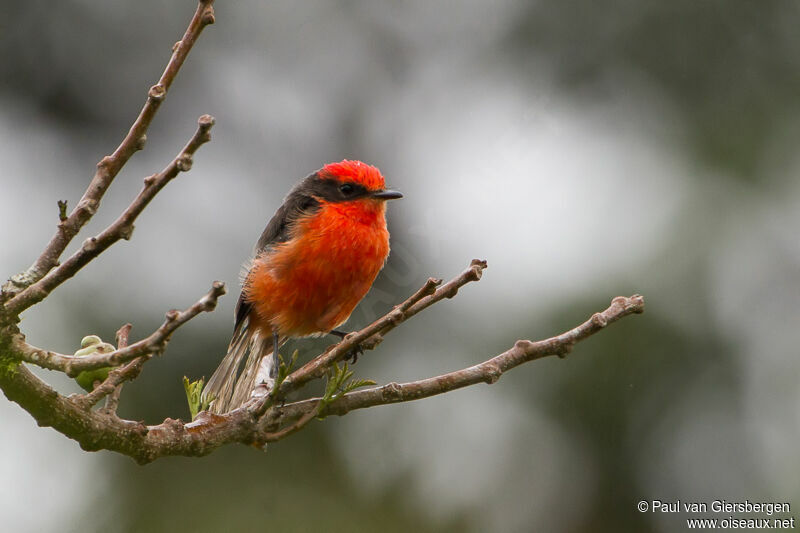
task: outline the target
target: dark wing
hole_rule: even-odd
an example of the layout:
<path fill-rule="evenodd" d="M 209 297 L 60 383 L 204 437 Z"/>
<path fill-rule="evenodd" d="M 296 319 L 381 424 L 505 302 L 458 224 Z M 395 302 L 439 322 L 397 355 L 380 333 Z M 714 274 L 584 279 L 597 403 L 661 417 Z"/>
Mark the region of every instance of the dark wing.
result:
<path fill-rule="evenodd" d="M 328 191 L 321 191 L 318 175 L 314 173 L 304 179 L 291 190 L 266 227 L 257 243 L 255 253 L 258 254 L 275 244 L 288 241 L 291 235 L 291 230 L 296 220 L 303 214 L 310 214 L 319 209 L 320 205 L 316 198 L 324 195 L 320 194 Z"/>
<path fill-rule="evenodd" d="M 320 196 L 320 191 L 318 175 L 314 173 L 307 177 L 295 186 L 270 220 L 258 241 L 256 245 L 254 254 L 256 257 L 276 244 L 289 241 L 294 223 L 302 214 L 309 214 L 319 209 L 320 203 L 314 198 Z M 242 292 L 237 303 L 235 314 L 236 314 L 234 332 L 242 324 L 252 309 L 252 304 L 246 301 Z"/>

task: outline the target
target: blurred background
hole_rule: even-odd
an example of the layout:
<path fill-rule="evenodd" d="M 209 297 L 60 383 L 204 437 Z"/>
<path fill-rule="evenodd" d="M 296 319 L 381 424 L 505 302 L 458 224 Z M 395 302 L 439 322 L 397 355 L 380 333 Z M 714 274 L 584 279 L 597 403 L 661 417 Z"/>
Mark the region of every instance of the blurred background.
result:
<path fill-rule="evenodd" d="M 422 378 L 474 364 L 506 349 L 518 338 L 545 338 L 575 325 L 619 295 L 644 294 L 648 309 L 579 344 L 567 360 L 547 359 L 516 368 L 492 387 L 477 386 L 419 402 L 364 410 L 318 422 L 263 453 L 231 445 L 204 459 L 166 458 L 144 467 L 110 452 L 87 453 L 52 429 L 42 429 L 15 404 L 0 399 L 0 513 L 7 531 L 119 532 L 160 531 L 678 531 L 687 516 L 638 513 L 638 500 L 777 501 L 800 505 L 800 359 L 800 238 L 800 98 L 800 4 L 794 1 L 694 0 L 309 2 L 217 1 L 217 23 L 205 30 L 150 129 L 146 150 L 134 156 L 105 197 L 101 210 L 73 246 L 111 222 L 140 189 L 142 177 L 162 169 L 192 134 L 199 114 L 216 116 L 213 141 L 200 149 L 192 170 L 169 185 L 139 219 L 133 240 L 119 244 L 24 316 L 22 327 L 31 343 L 71 354 L 88 333 L 110 341 L 120 324 L 133 322 L 133 339 L 148 335 L 168 309 L 191 305 L 218 278 L 231 289 L 215 313 L 198 317 L 175 335 L 168 351 L 122 392 L 121 415 L 150 423 L 188 415 L 181 378 L 209 376 L 229 343 L 241 264 L 290 186 L 325 163 L 353 157 L 375 164 L 406 198 L 388 206 L 393 248 L 389 263 L 347 327 L 363 326 L 417 289 L 429 275 L 451 279 L 477 257 L 490 262 L 484 278 L 395 332 L 357 363 L 357 376 L 382 383 Z M 114 149 L 138 112 L 193 12 L 194 2 L 5 1 L 0 26 L 0 186 L 6 199 L 0 214 L 0 271 L 5 278 L 28 267 L 55 230 L 59 198 L 74 207 L 100 158 Z M 79 391 L 73 382 L 43 370 L 39 374 L 65 394 Z M 292 342 L 306 360 L 331 340 Z"/>

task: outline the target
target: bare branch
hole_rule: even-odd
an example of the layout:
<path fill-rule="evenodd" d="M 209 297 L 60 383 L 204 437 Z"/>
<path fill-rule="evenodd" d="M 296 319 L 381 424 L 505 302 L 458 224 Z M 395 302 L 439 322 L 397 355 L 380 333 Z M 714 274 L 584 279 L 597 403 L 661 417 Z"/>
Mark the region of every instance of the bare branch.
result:
<path fill-rule="evenodd" d="M 22 360 L 40 367 L 63 372 L 72 377 L 83 371 L 106 367 L 116 367 L 141 356 L 148 358 L 163 351 L 171 335 L 176 329 L 202 312 L 209 312 L 215 309 L 218 298 L 226 293 L 225 284 L 216 280 L 207 294 L 184 311 L 172 310 L 166 313 L 166 318 L 163 324 L 148 337 L 133 344 L 106 354 L 99 353 L 83 356 L 66 355 L 37 348 L 24 342 L 21 335 L 16 335 L 14 345 Z M 127 373 L 121 368 L 116 379 L 121 379 L 120 384 Z"/>
<path fill-rule="evenodd" d="M 443 280 L 439 278 L 428 278 L 425 284 L 415 293 L 405 301 L 395 307 L 404 313 L 413 305 L 425 297 L 434 293 L 441 284 Z M 486 268 L 485 261 L 483 263 L 483 268 Z"/>
<path fill-rule="evenodd" d="M 117 241 L 130 238 L 137 218 L 168 181 L 191 168 L 194 154 L 208 140 L 214 118 L 203 114 L 191 140 L 161 172 L 145 178 L 143 189 L 119 217 L 99 234 L 86 240 L 79 249 L 59 265 L 64 250 L 95 213 L 106 190 L 133 154 L 144 147 L 147 131 L 170 86 L 203 28 L 214 21 L 213 0 L 199 0 L 196 12 L 157 84 L 150 88 L 146 102 L 124 139 L 112 154 L 103 158 L 82 198 L 68 215 L 66 201 L 59 201 L 59 222 L 57 231 L 30 269 L 12 278 L 0 291 L 0 387 L 6 396 L 30 413 L 40 426 L 50 426 L 78 442 L 84 450 L 108 449 L 130 456 L 142 464 L 169 455 L 202 456 L 232 442 L 260 445 L 285 438 L 305 428 L 316 416 L 341 415 L 357 409 L 424 398 L 479 383 L 495 383 L 503 373 L 526 362 L 550 355 L 565 356 L 575 344 L 625 316 L 645 310 L 642 296 L 614 298 L 610 307 L 572 330 L 543 341 L 518 340 L 512 348 L 477 365 L 419 381 L 357 390 L 366 380 L 349 380 L 353 373 L 335 366 L 355 348 L 371 350 L 376 347 L 387 333 L 425 309 L 446 298 L 452 298 L 463 285 L 480 279 L 487 262 L 474 259 L 466 270 L 443 286 L 440 279 L 430 278 L 419 290 L 384 316 L 359 331 L 350 334 L 286 378 L 271 395 L 252 399 L 240 408 L 221 416 L 203 411 L 190 424 L 169 418 L 154 426 L 118 418 L 116 412 L 122 385 L 138 376 L 147 360 L 162 352 L 176 329 L 202 312 L 213 310 L 226 287 L 217 281 L 206 295 L 184 311 L 170 310 L 163 324 L 145 339 L 129 345 L 130 323 L 118 330 L 116 351 L 79 356 L 59 354 L 29 345 L 17 327 L 20 313 L 41 301 Z M 24 362 L 65 373 L 73 377 L 84 371 L 112 367 L 106 378 L 89 393 L 64 397 L 31 373 Z M 335 369 L 324 397 L 277 405 L 277 400 Z M 92 410 L 103 398 L 107 398 L 105 409 Z"/>
<path fill-rule="evenodd" d="M 321 378 L 329 367 L 346 356 L 356 346 L 369 350 L 373 349 L 381 342 L 384 335 L 418 313 L 445 298 L 451 298 L 457 294 L 459 288 L 470 282 L 480 280 L 483 270 L 488 267 L 486 261 L 473 259 L 469 267 L 458 276 L 437 289 L 442 280 L 430 277 L 423 287 L 403 303 L 395 306 L 393 310 L 360 331 L 349 334 L 343 340 L 290 375 L 281 386 L 280 395 L 284 395 L 300 387 L 311 380 Z"/>
<path fill-rule="evenodd" d="M 73 276 L 83 267 L 119 240 L 130 238 L 134 228 L 133 224 L 138 216 L 161 189 L 181 172 L 191 169 L 193 155 L 200 146 L 210 140 L 210 130 L 214 123 L 214 118 L 208 115 L 204 115 L 199 118 L 196 132 L 187 144 L 167 166 L 159 173 L 145 178 L 143 188 L 138 195 L 120 216 L 120 217 L 99 234 L 86 240 L 81 248 L 62 264 L 35 283 L 22 291 L 7 302 L 5 307 L 8 314 L 17 315 L 29 307 L 44 299 L 56 287 Z"/>
<path fill-rule="evenodd" d="M 130 456 L 140 463 L 147 463 L 163 456 L 179 455 L 197 457 L 205 455 L 222 446 L 233 442 L 258 445 L 285 438 L 305 427 L 315 416 L 340 415 L 356 409 L 423 398 L 479 383 L 493 383 L 506 371 L 523 363 L 549 355 L 565 355 L 573 345 L 622 317 L 644 311 L 644 299 L 640 296 L 615 298 L 608 309 L 593 316 L 583 324 L 556 337 L 536 342 L 518 340 L 512 348 L 480 364 L 436 377 L 403 384 L 393 384 L 347 393 L 327 404 L 319 397 L 282 406 L 252 402 L 223 416 L 202 412 L 191 424 L 171 419 L 154 426 L 119 419 L 114 413 L 103 410 L 93 411 L 87 407 L 87 396 L 63 397 L 29 372 L 19 361 L 28 358 L 20 334 L 0 336 L 0 386 L 8 398 L 18 403 L 34 417 L 40 425 L 52 426 L 64 435 L 77 440 L 85 450 L 109 449 Z M 167 328 L 206 309 L 210 301 L 216 302 L 217 284 L 210 294 L 183 313 L 178 313 L 159 330 L 161 337 L 154 335 L 144 341 L 103 356 L 90 355 L 79 359 L 94 359 L 98 366 L 108 366 L 123 354 L 130 360 L 134 357 L 130 349 L 149 342 L 154 350 L 160 341 L 170 336 Z M 415 302 L 402 304 L 393 310 L 405 309 L 403 319 L 456 292 L 460 286 L 479 277 L 484 264 L 474 262 L 470 269 L 440 289 L 421 297 L 419 290 L 412 298 Z M 396 324 L 381 320 L 354 334 L 353 338 L 367 338 Z M 421 292 L 430 292 L 436 280 L 431 280 Z M 119 381 L 121 376 L 113 379 L 109 384 Z"/>
<path fill-rule="evenodd" d="M 103 409 L 107 414 L 116 414 L 123 382 L 120 382 L 106 399 L 106 403 Z M 129 335 L 133 324 L 127 323 L 120 328 L 116 334 L 116 343 L 118 349 L 127 347 L 129 343 Z M 143 361 L 145 360 L 141 357 L 134 360 L 125 367 L 132 365 L 140 360 Z M 136 373 L 137 376 L 141 370 L 141 365 Z M 129 380 L 134 378 L 132 376 Z"/>
<path fill-rule="evenodd" d="M 266 443 L 279 441 L 301 430 L 318 415 L 321 409 L 325 404 L 318 399 L 314 405 L 308 405 L 305 413 L 301 416 L 292 424 L 284 428 L 274 432 L 270 432 L 262 430 L 257 432 L 252 443 L 261 448 Z"/>
<path fill-rule="evenodd" d="M 128 133 L 114 152 L 110 155 L 105 157 L 98 163 L 96 172 L 81 199 L 68 217 L 60 221 L 56 232 L 38 258 L 28 270 L 14 277 L 2 288 L 5 294 L 12 294 L 38 281 L 57 265 L 61 255 L 67 246 L 98 209 L 101 199 L 118 173 L 136 151 L 143 148 L 148 128 L 173 81 L 201 32 L 208 25 L 214 22 L 213 0 L 200 0 L 196 10 L 182 39 L 174 46 L 172 55 L 157 84 L 150 88 L 146 102 Z"/>
<path fill-rule="evenodd" d="M 350 392 L 319 410 L 319 397 L 292 403 L 276 409 L 284 420 L 306 417 L 309 412 L 323 416 L 332 415 L 343 415 L 353 410 L 421 399 L 480 383 L 493 384 L 507 371 L 524 363 L 552 355 L 563 357 L 570 352 L 576 343 L 596 333 L 610 324 L 628 315 L 642 313 L 644 309 L 644 298 L 638 294 L 630 297 L 615 297 L 608 308 L 602 312 L 594 314 L 582 324 L 560 335 L 540 341 L 519 340 L 508 350 L 477 365 L 434 377 L 401 384 L 391 383 L 382 386 Z M 265 417 L 265 423 L 270 422 L 270 417 Z"/>

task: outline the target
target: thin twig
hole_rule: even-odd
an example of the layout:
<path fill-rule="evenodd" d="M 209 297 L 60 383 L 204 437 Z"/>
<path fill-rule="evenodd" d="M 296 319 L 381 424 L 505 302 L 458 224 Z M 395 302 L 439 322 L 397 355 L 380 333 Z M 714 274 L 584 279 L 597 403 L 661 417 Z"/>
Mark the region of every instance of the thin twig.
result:
<path fill-rule="evenodd" d="M 315 406 L 310 408 L 297 420 L 292 424 L 278 431 L 272 432 L 263 431 L 259 432 L 253 441 L 260 446 L 266 443 L 279 441 L 301 430 L 318 415 L 324 404 L 323 402 L 318 400 Z"/>
<path fill-rule="evenodd" d="M 608 308 L 602 312 L 594 314 L 582 324 L 560 335 L 541 341 L 519 340 L 508 350 L 477 365 L 434 377 L 406 383 L 390 383 L 382 386 L 350 392 L 327 404 L 321 411 L 317 408 L 320 398 L 313 398 L 273 408 L 285 421 L 299 417 L 304 418 L 310 413 L 323 416 L 334 415 L 343 415 L 353 410 L 421 399 L 480 383 L 493 384 L 507 371 L 524 363 L 552 355 L 563 357 L 573 349 L 574 344 L 596 333 L 608 325 L 628 315 L 642 313 L 644 309 L 644 298 L 638 294 L 630 297 L 615 297 Z M 272 421 L 268 415 L 263 423 Z"/>
<path fill-rule="evenodd" d="M 423 286 L 415 293 L 405 301 L 394 307 L 404 313 L 413 305 L 425 297 L 433 294 L 443 281 L 441 278 L 429 278 Z M 483 268 L 485 268 L 484 264 Z"/>
<path fill-rule="evenodd" d="M 106 399 L 106 403 L 104 407 L 105 412 L 109 414 L 116 414 L 123 384 L 121 381 L 114 389 Z M 127 323 L 116 332 L 116 344 L 118 349 L 127 347 L 129 343 L 129 335 L 133 324 Z M 138 361 L 144 361 L 144 357 L 139 357 L 127 365 L 125 367 L 132 365 Z"/>
<path fill-rule="evenodd" d="M 150 88 L 145 104 L 124 139 L 112 154 L 103 158 L 97 165 L 97 169 L 89 185 L 77 205 L 66 219 L 60 221 L 56 232 L 35 262 L 24 272 L 14 277 L 2 288 L 5 295 L 12 294 L 38 281 L 57 265 L 61 255 L 71 241 L 96 212 L 103 196 L 120 170 L 135 152 L 143 148 L 146 140 L 146 132 L 175 77 L 203 29 L 214 22 L 213 0 L 200 0 L 196 10 L 182 39 L 174 46 L 172 55 L 158 82 Z M 18 308 L 17 313 L 34 303 Z"/>
<path fill-rule="evenodd" d="M 44 277 L 15 296 L 6 303 L 6 313 L 16 315 L 47 297 L 52 290 L 74 275 L 87 264 L 115 243 L 122 239 L 130 239 L 134 228 L 134 221 L 161 189 L 181 172 L 187 171 L 191 168 L 193 155 L 200 146 L 210 140 L 210 130 L 214 123 L 214 118 L 208 115 L 199 117 L 197 130 L 187 144 L 160 173 L 145 178 L 143 188 L 134 200 L 115 221 L 99 234 L 86 240 L 80 249 L 67 259 L 63 264 L 51 271 Z"/>
<path fill-rule="evenodd" d="M 56 232 L 35 262 L 24 272 L 14 277 L 2 288 L 6 296 L 14 293 L 38 281 L 59 263 L 60 256 L 71 241 L 96 212 L 103 196 L 121 169 L 135 152 L 143 148 L 146 140 L 146 133 L 160 105 L 165 98 L 168 90 L 204 27 L 214 22 L 213 0 L 200 0 L 196 10 L 182 39 L 174 45 L 172 55 L 164 71 L 156 84 L 150 88 L 145 104 L 124 139 L 112 154 L 103 158 L 97 165 L 97 169 L 89 185 L 78 203 L 69 216 L 59 222 Z"/>
<path fill-rule="evenodd" d="M 210 312 L 216 307 L 218 298 L 226 293 L 225 284 L 215 280 L 209 292 L 194 304 L 183 311 L 173 310 L 167 312 L 165 322 L 148 337 L 126 347 L 104 354 L 99 353 L 83 356 L 67 355 L 40 349 L 26 343 L 20 335 L 15 336 L 14 344 L 23 361 L 48 369 L 61 371 L 72 377 L 83 371 L 106 367 L 116 367 L 141 356 L 148 358 L 163 351 L 171 335 L 176 329 L 202 312 Z"/>
<path fill-rule="evenodd" d="M 365 349 L 372 349 L 380 343 L 384 335 L 418 313 L 445 298 L 453 298 L 460 288 L 470 282 L 480 280 L 483 270 L 488 267 L 486 261 L 474 259 L 466 270 L 446 284 L 436 288 L 442 281 L 435 278 L 428 279 L 421 289 L 404 302 L 382 317 L 360 331 L 349 334 L 340 342 L 293 373 L 282 383 L 280 397 L 294 390 L 311 380 L 323 377 L 331 365 L 345 357 L 354 347 L 359 346 Z"/>

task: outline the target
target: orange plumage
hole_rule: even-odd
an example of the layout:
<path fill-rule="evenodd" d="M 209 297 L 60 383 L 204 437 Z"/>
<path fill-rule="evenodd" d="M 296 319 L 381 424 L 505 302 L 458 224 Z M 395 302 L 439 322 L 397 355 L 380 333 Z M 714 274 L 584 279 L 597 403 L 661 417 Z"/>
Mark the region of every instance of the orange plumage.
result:
<path fill-rule="evenodd" d="M 360 300 L 365 296 L 385 262 L 389 252 L 389 234 L 386 223 L 386 200 L 401 197 L 400 193 L 385 189 L 385 180 L 377 168 L 358 161 L 344 161 L 327 165 L 304 180 L 293 189 L 262 235 L 256 255 L 246 275 L 237 311 L 237 323 L 228 353 L 211 379 L 203 394 L 217 398 L 211 409 L 220 413 L 235 408 L 248 398 L 254 386 L 268 382 L 265 373 L 273 378 L 277 363 L 266 359 L 286 338 L 329 333 L 346 321 Z M 240 376 L 238 367 L 248 352 L 249 356 Z"/>
<path fill-rule="evenodd" d="M 386 226 L 384 202 L 376 200 L 368 201 L 377 205 L 340 206 L 323 202 L 320 211 L 312 217 L 300 219 L 296 225 L 294 238 L 257 257 L 246 279 L 245 291 L 246 299 L 253 303 L 260 319 L 259 326 L 272 335 L 272 327 L 276 327 L 280 334 L 290 337 L 299 337 L 329 332 L 345 322 L 361 299 L 365 296 L 383 265 L 389 253 L 389 234 Z"/>

